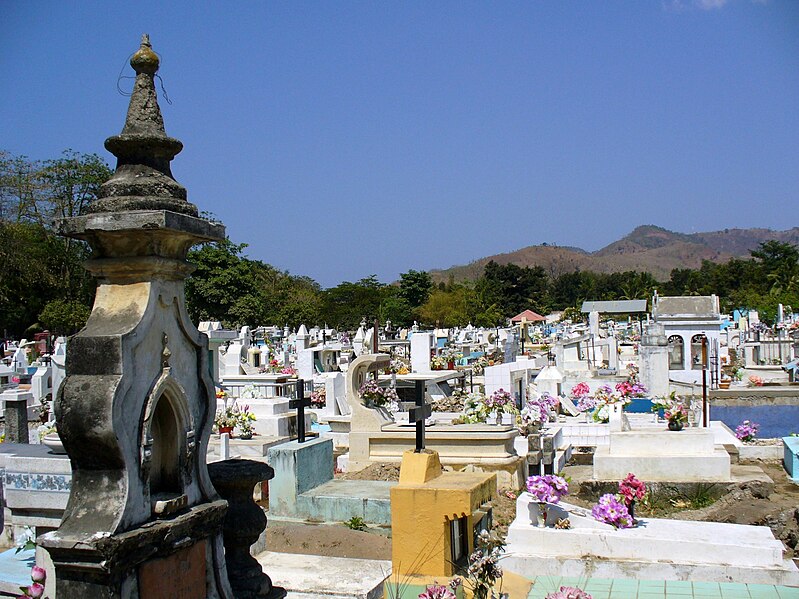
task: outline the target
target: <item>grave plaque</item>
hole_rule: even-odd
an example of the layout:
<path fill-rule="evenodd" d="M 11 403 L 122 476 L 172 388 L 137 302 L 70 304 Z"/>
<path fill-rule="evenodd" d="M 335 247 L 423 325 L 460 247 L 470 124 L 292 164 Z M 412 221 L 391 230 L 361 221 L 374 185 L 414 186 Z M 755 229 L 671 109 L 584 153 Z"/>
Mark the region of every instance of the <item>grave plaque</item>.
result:
<path fill-rule="evenodd" d="M 192 546 L 166 557 L 145 562 L 139 570 L 139 595 L 148 599 L 202 599 L 206 597 L 204 588 L 200 587 L 196 584 L 196 580 L 204 580 L 206 576 L 206 556 L 204 543 L 197 543 Z"/>

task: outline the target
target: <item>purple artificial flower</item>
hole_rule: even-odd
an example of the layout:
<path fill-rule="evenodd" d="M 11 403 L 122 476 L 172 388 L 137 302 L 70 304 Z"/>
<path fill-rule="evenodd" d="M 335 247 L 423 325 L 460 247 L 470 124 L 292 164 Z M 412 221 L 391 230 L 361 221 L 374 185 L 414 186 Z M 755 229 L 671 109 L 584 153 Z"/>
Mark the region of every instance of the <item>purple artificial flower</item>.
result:
<path fill-rule="evenodd" d="M 593 397 L 589 395 L 579 397 L 576 405 L 577 409 L 581 412 L 591 411 L 596 408 L 597 404 L 597 400 Z"/>
<path fill-rule="evenodd" d="M 418 599 L 456 599 L 456 595 L 451 590 L 445 586 L 435 584 L 426 586 L 426 590 L 418 595 Z"/>
<path fill-rule="evenodd" d="M 546 595 L 545 599 L 592 599 L 592 596 L 583 590 L 573 587 L 561 586 L 558 591 Z"/>
<path fill-rule="evenodd" d="M 537 501 L 554 504 L 558 503 L 562 496 L 568 495 L 568 483 L 564 478 L 554 475 L 529 476 L 527 483 L 527 489 L 529 493 L 535 497 Z"/>
<path fill-rule="evenodd" d="M 632 527 L 632 519 L 626 506 L 621 503 L 613 494 L 604 494 L 599 500 L 597 504 L 592 507 L 592 516 L 597 520 L 604 523 L 609 524 L 617 528 L 628 528 Z"/>
<path fill-rule="evenodd" d="M 748 420 L 744 420 L 741 424 L 736 427 L 735 434 L 738 439 L 745 442 L 750 442 L 755 438 L 759 430 L 759 424 L 752 422 Z"/>

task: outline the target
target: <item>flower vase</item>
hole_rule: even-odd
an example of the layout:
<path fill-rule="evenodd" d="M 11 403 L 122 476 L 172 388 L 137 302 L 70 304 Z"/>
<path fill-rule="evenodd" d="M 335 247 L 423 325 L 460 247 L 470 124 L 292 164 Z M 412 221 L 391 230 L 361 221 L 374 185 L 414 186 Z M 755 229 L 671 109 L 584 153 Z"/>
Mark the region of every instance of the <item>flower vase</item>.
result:
<path fill-rule="evenodd" d="M 541 431 L 541 424 L 537 422 L 533 423 L 526 424 L 525 431 L 526 435 L 537 434 Z"/>
<path fill-rule="evenodd" d="M 247 432 L 249 433 L 241 433 L 239 437 L 240 439 L 245 440 L 249 440 L 253 438 L 253 433 L 251 432 Z"/>
<path fill-rule="evenodd" d="M 538 501 L 535 503 L 536 509 L 534 509 L 535 521 L 533 522 L 537 528 L 546 528 L 547 522 L 547 504 L 542 501 Z"/>
<path fill-rule="evenodd" d="M 668 429 L 671 431 L 681 431 L 683 428 L 683 423 L 680 421 L 675 421 L 669 420 L 668 425 Z"/>
<path fill-rule="evenodd" d="M 227 426 L 220 426 L 219 429 L 219 435 L 223 434 L 228 433 L 226 434 L 232 435 L 233 427 Z"/>
<path fill-rule="evenodd" d="M 653 423 L 657 423 L 658 421 L 658 415 L 657 411 L 653 411 L 652 414 L 652 421 Z"/>
<path fill-rule="evenodd" d="M 584 422 L 586 423 L 590 423 L 590 413 L 589 411 L 585 411 L 583 412 L 584 416 Z"/>
<path fill-rule="evenodd" d="M 631 500 L 629 504 L 627 505 L 628 511 L 629 512 L 633 527 L 636 527 L 638 523 L 636 519 L 634 514 L 635 508 L 635 500 Z"/>

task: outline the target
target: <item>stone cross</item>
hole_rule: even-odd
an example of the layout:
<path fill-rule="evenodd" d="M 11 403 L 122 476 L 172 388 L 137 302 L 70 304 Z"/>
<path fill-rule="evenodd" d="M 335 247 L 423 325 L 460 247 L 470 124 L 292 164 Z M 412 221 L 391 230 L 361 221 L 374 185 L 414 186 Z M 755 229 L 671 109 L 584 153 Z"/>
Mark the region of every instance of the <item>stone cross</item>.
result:
<path fill-rule="evenodd" d="M 425 403 L 425 380 L 417 380 L 415 386 L 415 407 L 409 411 L 409 422 L 415 422 L 416 428 L 416 444 L 415 453 L 421 453 L 425 448 L 425 419 L 431 416 L 432 412 L 432 406 Z"/>
<path fill-rule="evenodd" d="M 297 423 L 298 443 L 303 443 L 306 441 L 305 420 L 304 409 L 311 406 L 310 398 L 305 398 L 305 394 L 304 379 L 299 379 L 296 384 L 296 399 L 290 400 L 289 403 L 289 408 L 297 410 Z"/>

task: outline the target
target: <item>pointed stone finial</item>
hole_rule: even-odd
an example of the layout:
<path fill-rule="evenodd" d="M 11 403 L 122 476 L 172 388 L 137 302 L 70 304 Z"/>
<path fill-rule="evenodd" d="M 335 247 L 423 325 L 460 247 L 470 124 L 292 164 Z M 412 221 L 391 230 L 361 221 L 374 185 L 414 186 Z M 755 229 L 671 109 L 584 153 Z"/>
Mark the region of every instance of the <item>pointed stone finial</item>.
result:
<path fill-rule="evenodd" d="M 86 213 L 126 211 L 133 210 L 167 210 L 197 216 L 197 207 L 188 202 L 185 188 L 176 181 L 171 172 L 170 161 L 182 150 L 183 144 L 178 140 L 167 136 L 162 115 L 158 104 L 154 78 L 161 60 L 153 50 L 148 35 L 143 34 L 139 50 L 131 57 L 130 64 L 137 73 L 124 127 L 120 135 L 109 137 L 105 143 L 105 148 L 118 158 L 115 174 L 100 188 L 101 197 L 88 207 Z"/>
<path fill-rule="evenodd" d="M 135 70 L 137 74 L 144 73 L 151 75 L 155 74 L 159 68 L 160 60 L 152 48 L 148 34 L 143 34 L 140 49 L 132 56 L 130 61 L 131 67 Z"/>

